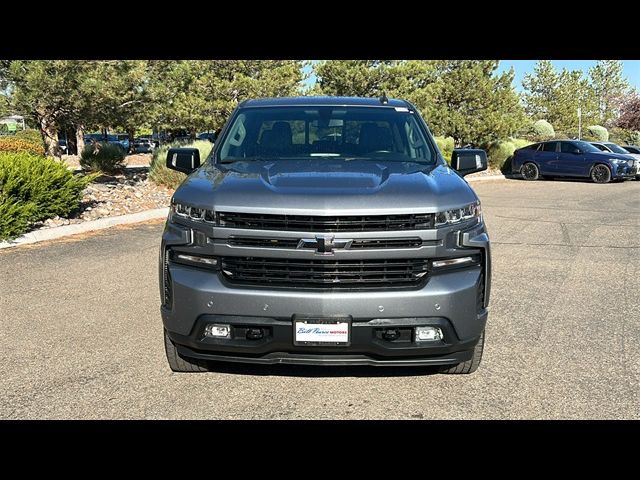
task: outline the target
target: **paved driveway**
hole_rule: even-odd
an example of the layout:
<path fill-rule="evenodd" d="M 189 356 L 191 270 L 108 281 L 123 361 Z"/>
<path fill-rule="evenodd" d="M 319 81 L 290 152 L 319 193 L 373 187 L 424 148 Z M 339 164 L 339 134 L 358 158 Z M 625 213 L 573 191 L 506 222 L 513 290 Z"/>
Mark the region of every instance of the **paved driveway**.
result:
<path fill-rule="evenodd" d="M 485 357 L 478 372 L 469 376 L 433 375 L 424 370 L 402 369 L 224 366 L 209 374 L 172 374 L 165 363 L 160 319 L 156 259 L 162 225 L 158 223 L 109 230 L 81 239 L 0 251 L 0 418 L 513 418 L 640 418 L 640 182 L 600 185 L 582 182 L 505 180 L 473 184 L 481 197 L 494 248 L 494 278 Z"/>

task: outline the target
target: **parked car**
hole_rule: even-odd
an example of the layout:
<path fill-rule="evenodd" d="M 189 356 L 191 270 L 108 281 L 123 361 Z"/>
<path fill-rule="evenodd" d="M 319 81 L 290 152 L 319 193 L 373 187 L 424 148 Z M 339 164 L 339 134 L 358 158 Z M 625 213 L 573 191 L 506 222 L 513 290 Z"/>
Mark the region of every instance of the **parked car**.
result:
<path fill-rule="evenodd" d="M 216 136 L 215 132 L 202 132 L 198 134 L 197 133 L 196 139 L 199 140 L 207 140 L 214 144 Z"/>
<path fill-rule="evenodd" d="M 87 134 L 83 136 L 85 144 L 88 144 L 94 142 L 107 143 L 114 144 L 118 146 L 123 150 L 125 154 L 129 152 L 130 145 L 129 138 L 128 134 L 112 134 L 104 135 L 100 133 L 96 133 L 92 134 Z"/>
<path fill-rule="evenodd" d="M 621 147 L 630 153 L 635 154 L 640 154 L 640 148 L 639 146 L 629 145 L 624 145 Z"/>
<path fill-rule="evenodd" d="M 153 153 L 154 146 L 150 139 L 146 138 L 138 138 L 134 140 L 134 141 L 131 149 L 132 153 Z"/>
<path fill-rule="evenodd" d="M 128 134 L 114 134 L 112 135 L 108 135 L 107 139 L 108 143 L 115 144 L 119 146 L 124 150 L 125 154 L 130 152 L 130 142 Z"/>
<path fill-rule="evenodd" d="M 554 140 L 534 144 L 524 147 L 515 151 L 512 161 L 512 172 L 521 174 L 525 180 L 535 180 L 545 177 L 577 177 L 590 178 L 596 183 L 607 183 L 612 180 L 620 180 L 635 177 L 637 170 L 636 161 L 627 154 L 621 154 L 602 151 L 589 142 L 576 140 Z"/>
<path fill-rule="evenodd" d="M 58 145 L 59 149 L 63 154 L 67 154 L 68 149 L 67 140 L 65 139 L 59 139 L 58 141 Z"/>
<path fill-rule="evenodd" d="M 628 152 L 631 156 L 635 158 L 638 164 L 638 172 L 636 175 L 636 180 L 640 180 L 640 147 L 639 147 L 635 145 L 624 145 L 620 148 L 622 148 Z"/>
<path fill-rule="evenodd" d="M 166 355 L 171 370 L 184 372 L 205 371 L 207 360 L 268 364 L 283 363 L 335 365 L 435 365 L 447 373 L 471 373 L 477 369 L 482 356 L 491 280 L 490 246 L 478 197 L 462 176 L 487 169 L 487 156 L 483 150 L 454 150 L 450 168 L 441 155 L 425 123 L 412 104 L 402 100 L 331 97 L 300 97 L 244 101 L 236 108 L 202 168 L 197 148 L 170 148 L 167 157 L 167 167 L 190 175 L 174 193 L 161 245 L 159 275 Z M 325 149 L 323 139 L 334 123 L 344 132 Z M 293 137 L 298 130 L 312 134 Z"/>

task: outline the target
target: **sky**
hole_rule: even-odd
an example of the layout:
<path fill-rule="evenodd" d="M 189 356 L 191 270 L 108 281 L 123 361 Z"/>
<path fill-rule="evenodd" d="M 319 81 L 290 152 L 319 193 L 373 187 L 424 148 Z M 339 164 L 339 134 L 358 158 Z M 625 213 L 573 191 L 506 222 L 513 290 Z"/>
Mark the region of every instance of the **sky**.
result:
<path fill-rule="evenodd" d="M 522 91 L 522 80 L 525 74 L 531 73 L 537 60 L 501 60 L 499 65 L 498 72 L 501 72 L 513 67 L 515 72 L 514 85 L 517 91 Z M 589 69 L 598 62 L 595 60 L 553 60 L 552 62 L 557 70 L 561 70 L 564 68 L 571 70 L 581 70 L 586 74 Z M 640 90 L 640 60 L 623 60 L 624 69 L 624 73 L 632 87 Z M 306 84 L 312 86 L 315 82 L 315 77 L 312 76 L 307 79 Z M 306 67 L 304 72 L 310 72 L 310 68 Z"/>
<path fill-rule="evenodd" d="M 536 60 L 501 60 L 498 69 L 499 72 L 505 71 L 513 66 L 515 73 L 514 86 L 518 91 L 522 91 L 522 80 L 525 74 L 533 72 Z M 595 60 L 552 60 L 554 67 L 559 71 L 565 68 L 572 70 L 581 70 L 586 74 L 589 68 L 593 67 L 598 62 Z M 632 87 L 640 90 L 640 60 L 623 60 L 623 72 Z"/>

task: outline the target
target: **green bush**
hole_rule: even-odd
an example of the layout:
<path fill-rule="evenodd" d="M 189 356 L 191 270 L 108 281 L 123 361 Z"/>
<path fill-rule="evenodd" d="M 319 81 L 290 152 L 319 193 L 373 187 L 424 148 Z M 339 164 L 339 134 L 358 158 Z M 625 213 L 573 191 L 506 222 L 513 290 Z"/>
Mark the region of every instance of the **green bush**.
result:
<path fill-rule="evenodd" d="M 451 159 L 451 157 L 455 144 L 453 137 L 449 137 L 435 136 L 434 139 L 445 160 L 449 163 Z"/>
<path fill-rule="evenodd" d="M 124 166 L 125 151 L 117 145 L 106 143 L 90 143 L 83 148 L 81 155 L 80 164 L 83 169 L 96 172 L 113 173 L 121 170 Z"/>
<path fill-rule="evenodd" d="M 164 145 L 154 151 L 150 168 L 149 177 L 154 183 L 172 188 L 177 188 L 182 182 L 186 178 L 185 174 L 166 168 L 166 159 L 169 148 L 177 147 L 190 148 L 199 148 L 201 163 L 204 163 L 204 161 L 211 151 L 213 144 L 208 141 L 196 141 L 189 144 L 170 144 Z"/>
<path fill-rule="evenodd" d="M 24 138 L 19 138 L 14 135 L 10 136 L 6 136 L 0 137 L 0 152 L 5 152 L 20 153 L 18 152 L 28 153 L 35 155 L 44 156 L 44 148 L 41 140 L 36 143 Z"/>
<path fill-rule="evenodd" d="M 533 125 L 533 134 L 538 141 L 542 141 L 551 139 L 555 136 L 555 132 L 553 127 L 550 123 L 545 120 L 537 120 Z"/>
<path fill-rule="evenodd" d="M 616 144 L 623 145 L 640 145 L 640 132 L 634 130 L 630 130 L 624 129 L 617 127 L 615 127 L 609 130 L 609 140 Z"/>
<path fill-rule="evenodd" d="M 597 125 L 593 125 L 588 127 L 587 128 L 587 132 L 586 139 L 594 141 L 598 141 L 602 142 L 604 141 L 608 141 L 609 137 L 608 131 L 605 127 Z"/>
<path fill-rule="evenodd" d="M 33 129 L 26 129 L 24 130 L 20 130 L 16 132 L 15 137 L 29 141 L 35 144 L 43 145 L 43 141 L 41 133 L 37 130 Z"/>
<path fill-rule="evenodd" d="M 531 144 L 532 142 L 526 139 L 512 138 L 494 142 L 488 146 L 487 151 L 489 166 L 494 169 L 499 169 L 504 173 L 511 173 L 511 161 L 515 150 Z"/>
<path fill-rule="evenodd" d="M 0 152 L 0 239 L 11 239 L 25 232 L 31 224 L 57 216 L 65 217 L 78 208 L 82 192 L 93 177 L 89 176 L 83 177 L 75 176 L 61 163 L 55 160 L 22 152 Z"/>

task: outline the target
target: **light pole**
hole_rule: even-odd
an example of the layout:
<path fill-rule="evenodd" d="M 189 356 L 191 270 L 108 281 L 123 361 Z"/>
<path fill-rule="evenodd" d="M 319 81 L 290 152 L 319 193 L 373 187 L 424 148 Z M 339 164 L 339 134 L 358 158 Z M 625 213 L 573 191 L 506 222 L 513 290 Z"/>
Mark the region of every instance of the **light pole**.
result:
<path fill-rule="evenodd" d="M 577 110 L 579 122 L 579 129 L 578 136 L 578 140 L 581 140 L 581 107 L 578 107 Z"/>

